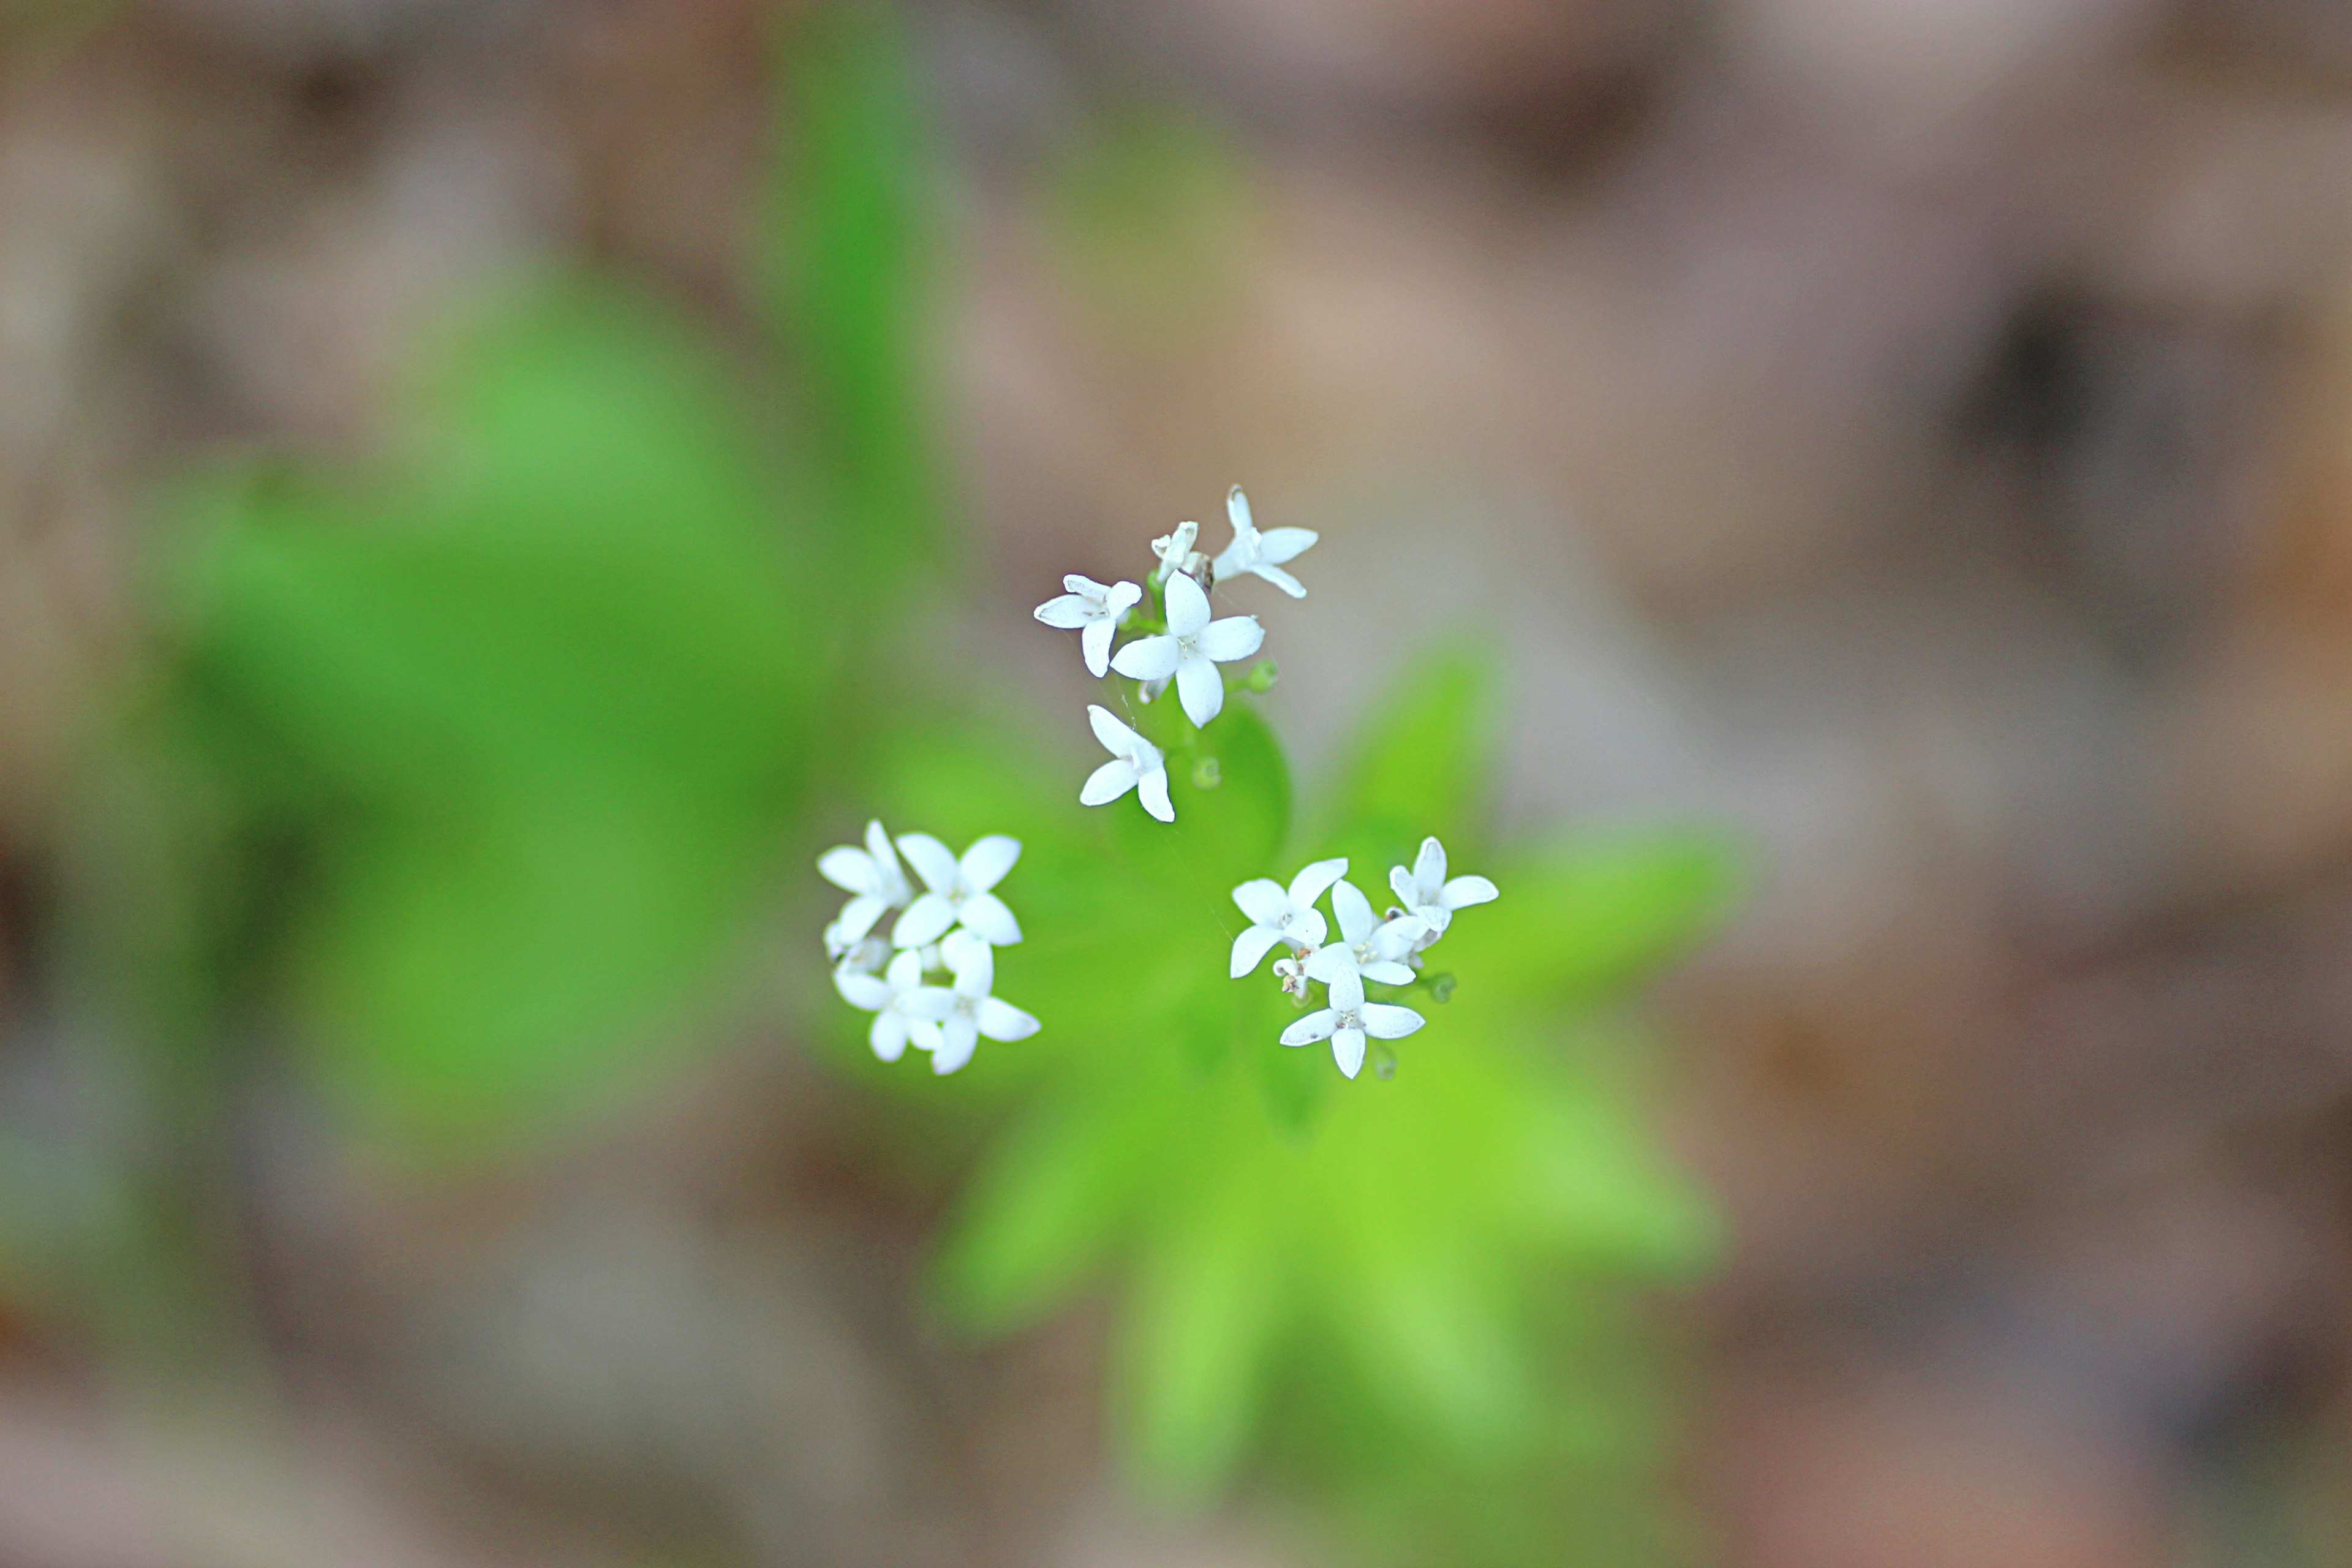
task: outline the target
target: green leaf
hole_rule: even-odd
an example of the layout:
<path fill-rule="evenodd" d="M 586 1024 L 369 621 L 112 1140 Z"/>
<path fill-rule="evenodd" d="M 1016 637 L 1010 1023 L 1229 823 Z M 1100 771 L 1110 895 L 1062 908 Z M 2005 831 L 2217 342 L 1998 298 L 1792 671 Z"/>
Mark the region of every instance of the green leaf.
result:
<path fill-rule="evenodd" d="M 944 1305 L 968 1330 L 996 1334 L 1030 1324 L 1077 1286 L 1118 1240 L 1135 1204 L 1137 1178 L 1150 1152 L 1149 1107 L 1119 1106 L 1095 1098 L 1033 1118 L 1000 1141 L 967 1187 L 936 1266 L 935 1283 Z"/>
<path fill-rule="evenodd" d="M 781 38 L 785 90 L 777 183 L 769 203 L 764 300 L 781 341 L 795 348 L 805 370 L 815 426 L 812 449 L 849 525 L 834 536 L 853 578 L 879 587 L 912 573 L 938 535 L 941 508 L 932 395 L 938 374 L 929 346 L 941 339 L 932 268 L 940 239 L 930 221 L 936 178 L 914 58 L 898 10 L 882 0 L 836 0 L 791 16 Z"/>
<path fill-rule="evenodd" d="M 1279 742 L 1264 719 L 1247 700 L 1229 694 L 1221 712 L 1205 729 L 1195 731 L 1171 692 L 1158 701 L 1129 713 L 1127 720 L 1165 751 L 1175 822 L 1164 825 L 1149 816 L 1132 795 L 1103 809 L 1110 814 L 1114 836 L 1130 863 L 1176 897 L 1210 910 L 1221 928 L 1234 914 L 1230 890 L 1241 882 L 1270 872 L 1288 835 L 1291 807 L 1290 773 Z M 1198 764 L 1214 762 L 1213 773 Z"/>
<path fill-rule="evenodd" d="M 1374 725 L 1359 743 L 1338 797 L 1349 852 L 1408 865 L 1423 837 L 1437 835 L 1458 858 L 1481 846 L 1489 779 L 1496 683 L 1495 657 L 1484 643 L 1465 642 L 1430 649 L 1415 659 L 1395 691 L 1377 703 Z"/>
<path fill-rule="evenodd" d="M 605 1096 L 649 1063 L 667 1015 L 722 964 L 767 877 L 807 779 L 812 656 L 825 605 L 771 531 L 782 496 L 723 369 L 664 318 L 597 290 L 562 288 L 511 302 L 453 353 L 415 439 L 388 471 L 329 479 L 254 475 L 215 481 L 193 499 L 208 530 L 183 587 L 189 701 L 257 813 L 283 808 L 276 775 L 313 780 L 312 816 L 334 828 L 315 841 L 289 978 L 312 1015 L 322 1070 L 365 1118 L 450 1147 L 498 1137 Z"/>
<path fill-rule="evenodd" d="M 1696 942 L 1732 908 L 1740 884 L 1741 857 L 1722 835 L 1685 828 L 1583 833 L 1495 868 L 1501 899 L 1458 913 L 1444 940 L 1444 960 L 1468 987 L 1455 1005 L 1475 1004 L 1479 988 L 1568 1008 L 1618 992 Z"/>
<path fill-rule="evenodd" d="M 1133 1459 L 1147 1480 L 1178 1496 L 1200 1491 L 1228 1470 L 1250 1435 L 1262 1380 L 1262 1362 L 1280 1324 L 1281 1291 L 1262 1209 L 1230 1163 L 1204 1190 L 1184 1194 L 1166 1228 L 1147 1242 L 1127 1311 L 1120 1363 Z"/>

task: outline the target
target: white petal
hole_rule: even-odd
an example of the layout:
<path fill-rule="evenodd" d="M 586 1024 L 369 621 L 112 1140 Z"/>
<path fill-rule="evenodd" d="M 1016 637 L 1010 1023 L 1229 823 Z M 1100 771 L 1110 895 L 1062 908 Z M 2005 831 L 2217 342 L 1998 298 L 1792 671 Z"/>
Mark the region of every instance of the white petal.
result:
<path fill-rule="evenodd" d="M 1293 942 L 1312 947 L 1319 947 L 1324 942 L 1328 929 L 1324 916 L 1318 910 L 1307 909 L 1303 910 L 1291 928 Z"/>
<path fill-rule="evenodd" d="M 1356 962 L 1348 945 L 1342 942 L 1319 946 L 1305 959 L 1304 968 L 1307 977 L 1329 984 L 1342 973 L 1353 974 Z"/>
<path fill-rule="evenodd" d="M 1343 1075 L 1352 1079 L 1360 1070 L 1366 1052 L 1366 1035 L 1362 1029 L 1349 1028 L 1337 1031 L 1331 1037 L 1334 1059 Z"/>
<path fill-rule="evenodd" d="M 1236 535 L 1243 536 L 1255 531 L 1252 510 L 1246 497 L 1239 485 L 1230 489 L 1227 501 L 1229 521 Z"/>
<path fill-rule="evenodd" d="M 1208 598 L 1197 583 L 1180 574 L 1171 577 L 1164 589 L 1167 630 L 1173 637 L 1195 637 L 1210 624 L 1211 613 Z"/>
<path fill-rule="evenodd" d="M 1414 879 L 1423 895 L 1410 901 L 1415 904 L 1435 902 L 1435 896 L 1446 879 L 1447 861 L 1445 851 L 1438 839 L 1433 836 L 1425 838 L 1417 857 L 1414 868 Z"/>
<path fill-rule="evenodd" d="M 967 899 L 961 906 L 961 917 L 964 925 L 993 946 L 1005 946 L 1020 942 L 1024 939 L 1017 921 L 1009 908 L 994 893 L 981 893 Z"/>
<path fill-rule="evenodd" d="M 955 1011 L 958 999 L 952 990 L 938 986 L 923 986 L 909 993 L 898 999 L 898 1009 L 912 1020 L 934 1025 L 948 1017 Z"/>
<path fill-rule="evenodd" d="M 1262 564 L 1278 566 L 1294 559 L 1318 542 L 1318 534 L 1314 531 L 1293 527 L 1284 527 L 1264 531 L 1260 536 L 1259 559 Z"/>
<path fill-rule="evenodd" d="M 1352 946 L 1369 940 L 1376 926 L 1375 919 L 1366 896 L 1349 881 L 1339 879 L 1331 888 L 1332 907 L 1337 915 L 1343 940 Z"/>
<path fill-rule="evenodd" d="M 885 973 L 885 978 L 895 994 L 902 994 L 919 987 L 923 971 L 922 954 L 919 948 L 909 947 L 898 952 L 891 960 Z"/>
<path fill-rule="evenodd" d="M 1132 755 L 1134 744 L 1140 737 L 1108 710 L 1097 704 L 1089 704 L 1087 710 L 1090 724 L 1100 743 L 1116 756 Z"/>
<path fill-rule="evenodd" d="M 898 858 L 893 847 L 890 837 L 877 819 L 870 819 L 865 830 L 865 842 L 867 852 L 873 860 L 883 882 L 891 883 L 904 882 Z M 886 888 L 877 887 L 877 891 L 888 891 Z"/>
<path fill-rule="evenodd" d="M 1111 667 L 1120 674 L 1138 680 L 1161 680 L 1174 672 L 1178 659 L 1177 639 L 1171 635 L 1155 635 L 1136 639 L 1119 649 L 1112 658 Z M 1190 581 L 1180 577 L 1177 581 Z"/>
<path fill-rule="evenodd" d="M 1243 616 L 1222 618 L 1207 626 L 1199 636 L 1197 646 L 1205 657 L 1217 662 L 1229 662 L 1251 657 L 1262 647 L 1265 637 L 1263 628 L 1255 616 Z"/>
<path fill-rule="evenodd" d="M 1134 765 L 1123 757 L 1116 757 L 1097 768 L 1082 786 L 1080 800 L 1082 805 L 1091 806 L 1106 804 L 1118 798 L 1136 784 L 1138 776 Z"/>
<path fill-rule="evenodd" d="M 1295 599 L 1303 599 L 1307 593 L 1303 584 L 1293 574 L 1280 567 L 1261 562 L 1251 569 L 1252 573 Z"/>
<path fill-rule="evenodd" d="M 1087 626 L 1097 616 L 1097 605 L 1077 594 L 1065 594 L 1038 605 L 1033 611 L 1034 618 L 1047 626 L 1058 629 L 1076 629 Z"/>
<path fill-rule="evenodd" d="M 908 1029 L 909 1040 L 917 1048 L 929 1052 L 936 1052 L 940 1044 L 940 1030 L 936 1021 L 913 1020 L 908 1023 Z"/>
<path fill-rule="evenodd" d="M 1138 795 L 1147 812 L 1160 822 L 1173 824 L 1175 815 L 1170 795 L 1168 776 L 1164 767 L 1155 765 L 1141 774 Z"/>
<path fill-rule="evenodd" d="M 1281 940 L 1280 933 L 1264 925 L 1254 924 L 1244 929 L 1234 941 L 1229 973 L 1231 978 L 1241 979 L 1252 973 Z"/>
<path fill-rule="evenodd" d="M 898 1061 L 904 1053 L 910 1028 L 909 1020 L 895 1010 L 886 1010 L 877 1015 L 869 1031 L 869 1043 L 877 1057 L 887 1062 Z"/>
<path fill-rule="evenodd" d="M 967 928 L 960 928 L 948 933 L 939 944 L 939 960 L 949 971 L 960 973 L 973 959 L 973 950 L 988 948 L 991 944 L 980 934 Z"/>
<path fill-rule="evenodd" d="M 1245 882 L 1234 889 L 1232 894 L 1233 901 L 1255 924 L 1276 926 L 1289 910 L 1292 901 L 1280 884 L 1270 879 L 1260 878 Z"/>
<path fill-rule="evenodd" d="M 838 888 L 854 894 L 868 894 L 877 890 L 876 868 L 872 859 L 864 850 L 843 845 L 828 850 L 819 859 L 817 866 L 821 875 Z"/>
<path fill-rule="evenodd" d="M 1369 1003 L 1360 1011 L 1366 1032 L 1374 1037 L 1391 1039 L 1404 1037 L 1423 1026 L 1425 1019 L 1412 1009 L 1391 1005 Z"/>
<path fill-rule="evenodd" d="M 978 1035 L 975 1022 L 971 1018 L 959 1014 L 943 1021 L 940 1026 L 940 1042 L 931 1058 L 934 1073 L 944 1075 L 957 1070 L 970 1060 L 976 1046 Z"/>
<path fill-rule="evenodd" d="M 985 942 L 962 944 L 954 967 L 953 991 L 958 997 L 970 1001 L 987 996 L 992 988 L 993 975 L 993 950 Z"/>
<path fill-rule="evenodd" d="M 1065 587 L 1070 595 L 1081 597 L 1094 603 L 1100 603 L 1110 591 L 1105 585 L 1081 574 L 1073 574 L 1065 575 L 1063 580 Z"/>
<path fill-rule="evenodd" d="M 1004 835 L 988 835 L 977 840 L 968 847 L 959 863 L 959 869 L 965 887 L 971 891 L 985 891 L 994 887 L 1018 860 L 1022 848 L 1020 841 Z"/>
<path fill-rule="evenodd" d="M 891 935 L 892 945 L 903 948 L 918 948 L 935 941 L 957 922 L 956 907 L 941 893 L 927 892 L 917 899 L 897 921 Z"/>
<path fill-rule="evenodd" d="M 1109 618 L 1098 618 L 1087 624 L 1081 635 L 1081 651 L 1085 665 L 1090 674 L 1099 679 L 1108 672 L 1110 648 L 1115 632 L 1115 623 Z"/>
<path fill-rule="evenodd" d="M 835 923 L 840 939 L 845 943 L 855 943 L 866 935 L 890 906 L 887 899 L 869 894 L 853 899 L 844 907 Z"/>
<path fill-rule="evenodd" d="M 837 991 L 851 1005 L 868 1011 L 880 1011 L 888 1007 L 895 995 L 886 981 L 871 975 L 846 972 L 836 972 L 834 977 Z"/>
<path fill-rule="evenodd" d="M 1402 963 L 1391 960 L 1383 960 L 1359 966 L 1357 972 L 1361 979 L 1394 985 L 1411 984 L 1414 977 L 1414 972 Z"/>
<path fill-rule="evenodd" d="M 1143 589 L 1136 583 L 1121 580 L 1108 590 L 1107 607 L 1109 619 L 1115 622 L 1128 611 L 1139 603 L 1143 596 Z"/>
<path fill-rule="evenodd" d="M 991 1039 L 1006 1042 L 1021 1040 L 1037 1033 L 1041 1026 L 1039 1021 L 1024 1011 L 1000 999 L 992 997 L 982 1002 L 975 1012 L 979 1032 Z"/>
<path fill-rule="evenodd" d="M 1429 923 L 1417 914 L 1405 914 L 1381 924 L 1372 934 L 1370 940 L 1372 952 L 1376 956 L 1391 959 L 1402 958 L 1429 929 Z"/>
<path fill-rule="evenodd" d="M 1448 911 L 1492 901 L 1498 897 L 1498 889 L 1489 879 L 1476 875 L 1465 875 L 1444 883 L 1437 903 Z"/>
<path fill-rule="evenodd" d="M 1224 695 L 1223 679 L 1210 659 L 1196 657 L 1183 659 L 1176 669 L 1176 681 L 1181 703 L 1186 714 L 1196 727 L 1205 727 L 1221 711 Z"/>
<path fill-rule="evenodd" d="M 1334 883 L 1347 873 L 1349 862 L 1343 857 L 1312 863 L 1301 869 L 1292 879 L 1288 889 L 1288 900 L 1301 909 L 1307 909 L 1314 905 Z"/>
<path fill-rule="evenodd" d="M 1423 900 L 1411 871 L 1406 868 L 1400 866 L 1392 868 L 1389 875 L 1389 884 L 1399 904 L 1409 910 L 1416 910 Z"/>
<path fill-rule="evenodd" d="M 939 839 L 928 834 L 911 833 L 900 837 L 898 842 L 899 850 L 927 887 L 936 892 L 947 892 L 954 886 L 957 871 L 956 857 Z"/>
<path fill-rule="evenodd" d="M 1279 1040 L 1282 1045 L 1294 1047 L 1307 1045 L 1329 1037 L 1334 1031 L 1338 1016 L 1334 1009 L 1325 1008 L 1300 1017 L 1283 1031 Z"/>
<path fill-rule="evenodd" d="M 1336 972 L 1328 983 L 1330 1006 L 1342 1012 L 1360 1009 L 1364 1004 L 1364 994 L 1361 981 L 1355 968 L 1351 965 Z"/>

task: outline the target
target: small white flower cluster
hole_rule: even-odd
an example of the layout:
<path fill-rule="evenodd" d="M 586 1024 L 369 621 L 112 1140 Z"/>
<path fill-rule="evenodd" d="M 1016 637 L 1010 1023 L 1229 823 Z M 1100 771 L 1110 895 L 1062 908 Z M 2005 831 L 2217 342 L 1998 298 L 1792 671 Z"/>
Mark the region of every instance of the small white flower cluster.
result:
<path fill-rule="evenodd" d="M 1052 627 L 1078 630 L 1086 668 L 1098 679 L 1112 670 L 1139 683 L 1139 698 L 1148 703 L 1174 683 L 1184 713 L 1195 726 L 1206 726 L 1222 710 L 1225 688 L 1218 665 L 1250 658 L 1262 647 L 1265 634 L 1254 616 L 1211 619 L 1209 590 L 1243 574 L 1255 574 L 1298 599 L 1306 590 L 1283 566 L 1317 542 L 1314 531 L 1294 528 L 1257 531 L 1245 496 L 1236 486 L 1226 501 L 1234 541 L 1213 559 L 1193 549 L 1199 524 L 1189 521 L 1151 544 L 1159 563 L 1149 578 L 1152 592 L 1130 581 L 1106 585 L 1075 574 L 1065 577 L 1066 593 L 1035 608 L 1035 618 Z M 1096 770 L 1081 789 L 1082 805 L 1103 805 L 1134 789 L 1147 812 L 1163 823 L 1175 820 L 1162 752 L 1099 704 L 1088 706 L 1091 727 L 1112 758 Z M 1160 617 L 1135 627 L 1143 633 L 1112 652 L 1113 635 L 1150 599 Z"/>
<path fill-rule="evenodd" d="M 1025 1038 L 1041 1027 L 1036 1018 L 992 995 L 995 947 L 1020 942 L 1022 931 L 1012 911 L 992 890 L 1020 858 L 1021 843 L 1003 835 L 983 836 L 958 858 L 938 838 L 918 832 L 891 839 L 877 820 L 867 824 L 865 848 L 839 846 L 819 858 L 819 871 L 853 897 L 824 933 L 837 990 L 851 1005 L 876 1014 L 868 1039 L 881 1060 L 897 1061 L 909 1042 L 930 1054 L 935 1073 L 952 1073 L 971 1058 L 980 1037 L 1005 1042 Z M 898 861 L 902 853 L 926 890 L 916 895 Z M 877 929 L 884 914 L 901 910 L 886 940 Z M 946 974 L 948 984 L 925 984 L 933 971 Z"/>
<path fill-rule="evenodd" d="M 1230 973 L 1235 980 L 1249 976 L 1277 945 L 1290 951 L 1273 966 L 1283 991 L 1304 1007 L 1311 982 L 1327 987 L 1327 1005 L 1300 1018 L 1281 1034 L 1281 1044 L 1297 1047 L 1329 1038 L 1335 1060 L 1345 1077 L 1355 1078 L 1365 1060 L 1368 1038 L 1395 1039 L 1418 1031 L 1426 1020 L 1411 1007 L 1367 1001 L 1364 982 L 1400 985 L 1413 984 L 1424 953 L 1446 931 L 1456 910 L 1494 900 L 1499 894 L 1491 879 L 1470 874 L 1448 879 L 1445 852 L 1437 837 L 1424 838 L 1413 868 L 1393 867 L 1389 883 L 1400 903 L 1377 921 L 1366 896 L 1347 879 L 1345 858 L 1315 862 L 1302 869 L 1286 887 L 1270 879 L 1255 879 L 1233 889 L 1234 901 L 1252 922 L 1233 942 Z M 1315 904 L 1328 889 L 1339 929 L 1339 940 L 1326 942 L 1329 926 Z"/>

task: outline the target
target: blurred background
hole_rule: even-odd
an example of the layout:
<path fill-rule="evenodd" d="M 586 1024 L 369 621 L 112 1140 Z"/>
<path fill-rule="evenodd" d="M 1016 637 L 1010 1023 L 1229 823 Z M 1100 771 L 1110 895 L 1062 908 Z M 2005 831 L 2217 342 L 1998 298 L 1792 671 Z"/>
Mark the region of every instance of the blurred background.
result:
<path fill-rule="evenodd" d="M 2294 1568 L 2352 1555 L 2352 11 L 2326 0 L 951 0 L 882 9 L 743 0 L 0 0 L 0 1563 L 29 1568 L 951 1563 L 1214 1568 L 1355 1561 L 1301 1488 L 1239 1483 L 1178 1508 L 1124 1480 L 1107 1431 L 1099 1302 L 992 1341 L 952 1332 L 924 1302 L 925 1258 L 967 1149 L 838 1050 L 812 857 L 857 832 L 897 716 L 973 691 L 1034 727 L 1076 790 L 1086 682 L 1067 645 L 1027 619 L 1064 571 L 1139 576 L 1144 542 L 1245 483 L 1262 525 L 1320 529 L 1306 602 L 1260 604 L 1283 674 L 1266 706 L 1310 792 L 1426 637 L 1474 624 L 1505 650 L 1499 824 L 1716 821 L 1750 846 L 1745 904 L 1650 997 L 1642 1112 L 1722 1215 L 1717 1266 L 1642 1309 L 1668 1355 L 1654 1561 L 1758 1568 Z M 1599 1562 L 1571 1532 L 1532 1560 Z"/>

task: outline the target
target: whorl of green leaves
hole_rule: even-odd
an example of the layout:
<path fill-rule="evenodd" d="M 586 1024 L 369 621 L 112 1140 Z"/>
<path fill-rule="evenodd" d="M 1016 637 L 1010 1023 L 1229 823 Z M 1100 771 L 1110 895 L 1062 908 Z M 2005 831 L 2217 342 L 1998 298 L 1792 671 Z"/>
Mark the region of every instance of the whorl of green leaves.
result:
<path fill-rule="evenodd" d="M 1712 1214 L 1660 1152 L 1594 1017 L 1707 930 L 1727 903 L 1733 861 L 1717 837 L 1686 830 L 1571 835 L 1518 847 L 1490 847 L 1485 833 L 1492 692 L 1489 660 L 1454 648 L 1433 653 L 1381 712 L 1311 838 L 1291 836 L 1288 779 L 1270 730 L 1238 694 L 1190 747 L 1221 760 L 1214 790 L 1192 787 L 1190 759 L 1171 753 L 1177 824 L 1153 824 L 1134 802 L 1031 815 L 1019 896 L 1030 940 L 1002 955 L 999 988 L 1046 1020 L 1046 1033 L 972 1069 L 1032 1079 L 1029 1105 L 988 1149 L 959 1205 L 935 1273 L 940 1300 L 971 1331 L 998 1333 L 1033 1323 L 1096 1283 L 1111 1281 L 1118 1305 L 1116 1382 L 1129 1454 L 1142 1479 L 1179 1494 L 1221 1480 L 1323 1375 L 1406 1450 L 1495 1465 L 1554 1445 L 1562 1401 L 1543 1323 L 1579 1283 L 1683 1280 L 1713 1252 Z M 1450 1005 L 1411 993 L 1430 1026 L 1400 1046 L 1394 1081 L 1341 1080 L 1323 1048 L 1285 1049 L 1275 1039 L 1293 1012 L 1268 975 L 1227 979 L 1233 885 L 1337 851 L 1352 857 L 1351 879 L 1383 903 L 1385 876 L 1432 830 L 1444 836 L 1458 867 L 1491 873 L 1503 898 L 1459 915 L 1431 962 L 1461 978 Z M 933 815 L 971 808 L 974 832 L 1038 785 L 1016 759 L 938 771 L 947 745 L 915 755 L 903 795 Z M 1189 743 L 1166 700 L 1144 712 L 1167 745 Z"/>

